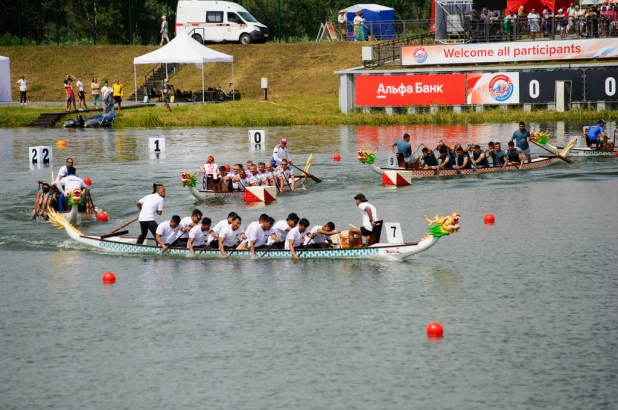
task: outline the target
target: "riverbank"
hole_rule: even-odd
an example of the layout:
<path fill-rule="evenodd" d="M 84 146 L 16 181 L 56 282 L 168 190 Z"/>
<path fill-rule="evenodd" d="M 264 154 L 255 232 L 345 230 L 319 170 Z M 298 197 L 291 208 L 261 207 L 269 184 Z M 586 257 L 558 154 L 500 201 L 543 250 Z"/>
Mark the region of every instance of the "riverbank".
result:
<path fill-rule="evenodd" d="M 336 97 L 307 100 L 302 98 L 280 98 L 275 101 L 245 100 L 215 104 L 172 104 L 172 112 L 166 112 L 162 104 L 133 110 L 120 111 L 118 119 L 114 124 L 114 128 L 151 127 L 204 127 L 217 126 L 252 127 L 307 125 L 396 125 L 419 124 L 469 124 L 492 123 L 565 121 L 566 122 L 592 123 L 601 118 L 608 119 L 615 115 L 615 111 L 577 110 L 561 113 L 543 110 L 530 112 L 515 109 L 503 111 L 499 108 L 478 112 L 453 113 L 445 110 L 432 113 L 389 115 L 382 113 L 364 114 L 358 111 L 345 115 L 339 112 Z M 42 112 L 59 111 L 58 107 L 14 107 L 0 107 L 0 127 L 24 127 L 35 121 Z M 64 120 L 60 120 L 57 126 L 61 127 Z M 74 118 L 75 114 L 65 117 Z"/>

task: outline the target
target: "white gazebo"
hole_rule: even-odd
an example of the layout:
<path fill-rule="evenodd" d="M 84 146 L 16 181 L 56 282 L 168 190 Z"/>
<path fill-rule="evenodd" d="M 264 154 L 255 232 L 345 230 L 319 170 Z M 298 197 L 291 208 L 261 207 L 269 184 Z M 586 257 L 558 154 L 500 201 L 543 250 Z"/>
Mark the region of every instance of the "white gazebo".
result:
<path fill-rule="evenodd" d="M 221 53 L 206 47 L 194 40 L 183 32 L 178 32 L 175 38 L 164 46 L 152 52 L 135 58 L 134 63 L 135 97 L 137 103 L 137 85 L 136 64 L 158 64 L 175 63 L 188 64 L 193 63 L 202 70 L 202 92 L 203 102 L 205 101 L 204 84 L 204 63 L 208 63 L 223 62 L 232 64 L 232 88 L 234 80 L 234 73 L 233 56 Z"/>
<path fill-rule="evenodd" d="M 7 57 L 0 56 L 0 102 L 8 102 L 12 101 L 11 90 L 10 62 L 10 59 Z"/>

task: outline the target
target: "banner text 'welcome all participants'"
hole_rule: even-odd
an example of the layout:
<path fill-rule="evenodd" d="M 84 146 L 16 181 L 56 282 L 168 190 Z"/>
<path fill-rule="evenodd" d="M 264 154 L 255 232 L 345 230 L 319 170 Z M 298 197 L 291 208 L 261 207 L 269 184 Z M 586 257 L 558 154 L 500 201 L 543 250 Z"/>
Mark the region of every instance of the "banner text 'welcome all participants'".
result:
<path fill-rule="evenodd" d="M 532 61 L 567 60 L 605 58 L 618 58 L 618 41 L 614 39 L 592 39 L 590 40 L 564 40 L 553 42 L 532 42 L 454 45 L 414 46 L 402 46 L 402 66 L 445 65 L 481 63 L 521 62 Z"/>
<path fill-rule="evenodd" d="M 355 105 L 360 107 L 364 106 L 368 107 L 434 105 L 465 105 L 465 74 L 437 74 L 435 75 L 425 75 L 367 76 L 363 75 L 355 76 Z"/>

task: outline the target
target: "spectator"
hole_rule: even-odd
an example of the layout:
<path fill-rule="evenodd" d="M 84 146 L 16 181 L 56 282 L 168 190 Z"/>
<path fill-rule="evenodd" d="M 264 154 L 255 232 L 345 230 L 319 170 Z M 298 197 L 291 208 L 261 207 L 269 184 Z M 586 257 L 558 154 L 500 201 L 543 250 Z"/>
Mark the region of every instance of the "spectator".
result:
<path fill-rule="evenodd" d="M 121 110 L 121 106 L 122 100 L 124 96 L 124 90 L 123 85 L 119 83 L 119 79 L 117 77 L 115 81 L 116 82 L 112 85 L 113 93 L 113 97 L 114 101 L 118 104 L 118 108 L 119 112 Z"/>
<path fill-rule="evenodd" d="M 78 88 L 79 108 L 81 111 L 82 107 L 82 102 L 85 109 L 89 108 L 86 105 L 85 99 L 85 95 L 84 84 L 82 80 L 82 77 L 80 76 L 77 81 L 76 85 Z"/>
<path fill-rule="evenodd" d="M 168 23 L 164 14 L 161 18 L 162 18 L 161 31 L 160 29 L 161 39 L 160 46 L 163 46 L 165 39 L 169 44 L 169 38 L 167 33 L 168 31 Z"/>
<path fill-rule="evenodd" d="M 169 103 L 170 103 L 171 95 L 171 88 L 168 84 L 168 78 L 164 79 L 164 83 L 161 90 L 162 99 L 163 99 L 166 111 L 167 112 L 171 112 L 171 109 Z"/>
<path fill-rule="evenodd" d="M 105 82 L 104 80 L 104 85 L 101 89 L 101 95 L 104 99 L 105 97 L 106 91 L 113 91 L 111 87 L 109 85 L 107 79 Z"/>
<path fill-rule="evenodd" d="M 552 25 L 553 13 L 550 8 L 546 5 L 543 10 L 542 13 L 542 18 L 543 30 L 545 35 L 549 35 L 552 31 Z"/>
<path fill-rule="evenodd" d="M 100 85 L 98 82 L 96 77 L 95 76 L 92 80 L 91 85 L 91 91 L 93 98 L 93 104 L 95 109 L 97 108 L 97 104 L 100 103 Z"/>
<path fill-rule="evenodd" d="M 610 16 L 608 8 L 606 6 L 602 6 L 601 8 L 600 15 L 600 22 L 599 26 L 600 26 L 601 37 L 608 37 L 609 35 Z"/>
<path fill-rule="evenodd" d="M 539 15 L 534 8 L 532 8 L 530 13 L 528 15 L 528 21 L 530 29 L 531 37 L 533 41 L 535 40 L 536 36 L 540 31 L 540 23 L 539 25 L 540 17 Z"/>
<path fill-rule="evenodd" d="M 566 17 L 564 13 L 563 9 L 559 9 L 556 14 L 555 13 L 554 19 L 556 23 L 556 28 L 559 30 L 560 34 L 560 38 L 566 38 L 566 32 L 567 24 Z"/>
<path fill-rule="evenodd" d="M 521 38 L 521 37 L 525 30 L 525 26 L 527 17 L 526 13 L 524 11 L 524 7 L 523 5 L 519 7 L 517 14 L 516 32 L 517 38 Z"/>
<path fill-rule="evenodd" d="M 356 12 L 356 16 L 353 21 L 354 27 L 355 42 L 356 41 L 364 41 L 364 23 L 365 21 L 363 17 L 362 18 L 362 13 L 359 11 L 360 12 Z"/>
<path fill-rule="evenodd" d="M 346 12 L 342 11 L 339 13 L 338 20 L 340 32 L 340 40 L 344 42 L 347 38 L 347 19 Z"/>
<path fill-rule="evenodd" d="M 65 79 L 64 87 L 66 95 L 66 111 L 68 112 L 70 111 L 71 103 L 72 103 L 75 111 L 78 111 L 77 110 L 74 93 L 72 86 L 72 81 L 70 78 L 66 78 L 68 79 Z"/>
<path fill-rule="evenodd" d="M 507 34 L 509 40 L 514 41 L 515 39 L 515 33 L 516 29 L 517 17 L 514 12 L 515 11 L 511 10 L 508 16 L 506 16 L 504 20 L 504 24 L 505 34 Z"/>
<path fill-rule="evenodd" d="M 15 83 L 19 84 L 20 94 L 20 105 L 27 105 L 27 86 L 28 82 L 29 81 L 25 80 L 25 76 L 23 76 Z"/>

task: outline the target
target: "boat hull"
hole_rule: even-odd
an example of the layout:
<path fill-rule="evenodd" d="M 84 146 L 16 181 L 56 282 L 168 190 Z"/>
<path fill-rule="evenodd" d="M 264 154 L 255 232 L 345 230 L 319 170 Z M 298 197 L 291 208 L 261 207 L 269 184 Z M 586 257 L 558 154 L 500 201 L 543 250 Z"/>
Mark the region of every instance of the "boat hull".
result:
<path fill-rule="evenodd" d="M 497 167 L 475 168 L 458 170 L 430 169 L 409 170 L 401 169 L 397 169 L 381 168 L 374 164 L 369 164 L 373 171 L 382 175 L 382 182 L 384 185 L 401 186 L 406 186 L 411 184 L 413 179 L 445 176 L 468 175 L 475 175 L 499 172 L 529 170 L 548 166 L 557 159 L 553 158 L 539 158 L 533 159 L 531 163 L 525 163 L 521 170 L 515 165 L 508 165 L 504 167 Z"/>
<path fill-rule="evenodd" d="M 581 136 L 577 136 L 575 146 L 569 151 L 569 156 L 580 157 L 613 157 L 618 156 L 618 149 L 608 150 L 610 151 L 604 151 L 594 148 L 589 148 L 586 146 L 585 139 Z M 566 148 L 562 147 L 558 147 L 548 142 L 543 144 L 539 144 L 548 150 L 554 153 L 559 153 Z"/>

